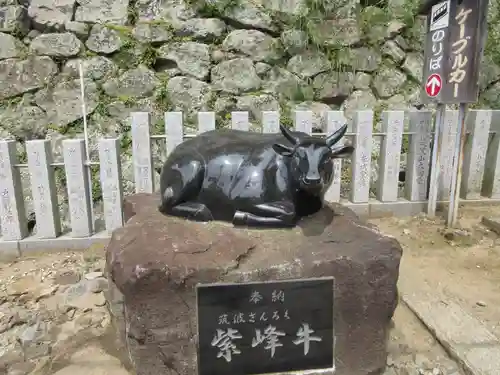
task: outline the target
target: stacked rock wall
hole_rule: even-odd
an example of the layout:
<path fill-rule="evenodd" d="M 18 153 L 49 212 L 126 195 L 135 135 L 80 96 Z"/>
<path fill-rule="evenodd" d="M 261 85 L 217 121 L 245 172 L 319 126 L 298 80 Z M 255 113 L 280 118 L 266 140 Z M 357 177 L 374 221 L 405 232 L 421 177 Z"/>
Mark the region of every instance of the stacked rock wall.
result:
<path fill-rule="evenodd" d="M 83 66 L 86 104 L 93 155 L 96 141 L 101 136 L 121 136 L 124 153 L 122 160 L 126 191 L 131 191 L 133 178 L 130 155 L 130 127 L 127 114 L 135 109 L 153 112 L 154 131 L 163 131 L 162 112 L 169 110 L 185 111 L 187 132 L 194 126 L 195 112 L 202 110 L 216 110 L 220 127 L 228 123 L 230 111 L 249 110 L 253 127 L 257 127 L 262 110 L 281 110 L 283 123 L 291 123 L 290 112 L 296 109 L 314 110 L 314 127 L 319 130 L 325 126 L 324 111 L 341 108 L 349 118 L 354 110 L 369 108 L 379 112 L 384 109 L 420 108 L 419 87 L 422 72 L 424 21 L 413 16 L 417 0 L 393 0 L 389 3 L 347 0 L 0 0 L 0 138 L 16 138 L 22 160 L 25 156 L 22 145 L 23 140 L 49 137 L 56 159 L 60 158 L 61 139 L 82 135 L 83 127 L 80 97 L 79 62 Z M 490 34 L 481 77 L 481 106 L 498 107 L 500 68 L 495 64 L 500 62 L 500 29 L 496 0 L 491 0 Z M 155 144 L 154 157 L 157 164 L 164 158 L 164 149 Z M 64 203 L 64 185 L 60 184 L 60 201 Z M 56 171 L 59 180 L 64 180 L 64 171 Z M 98 186 L 93 198 L 99 200 Z"/>

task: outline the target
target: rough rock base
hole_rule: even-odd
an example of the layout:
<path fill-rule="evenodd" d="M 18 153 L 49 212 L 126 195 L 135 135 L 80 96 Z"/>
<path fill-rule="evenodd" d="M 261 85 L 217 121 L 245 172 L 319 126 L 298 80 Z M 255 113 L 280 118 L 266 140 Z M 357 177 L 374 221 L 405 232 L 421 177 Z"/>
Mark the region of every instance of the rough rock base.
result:
<path fill-rule="evenodd" d="M 335 351 L 336 375 L 371 375 L 379 373 L 386 365 L 386 342 L 389 325 L 397 303 L 397 282 L 402 249 L 396 240 L 382 235 L 377 230 L 361 221 L 352 211 L 339 205 L 328 206 L 293 230 L 254 230 L 234 228 L 230 224 L 214 222 L 203 224 L 164 216 L 157 211 L 159 196 L 138 193 L 127 198 L 125 204 L 127 224 L 114 233 L 107 249 L 107 267 L 117 296 L 123 295 L 123 309 L 119 308 L 120 301 L 112 300 L 110 304 L 138 375 L 178 374 L 197 375 L 196 349 L 197 341 L 195 285 L 199 283 L 260 281 L 333 276 L 336 284 L 334 305 L 336 338 Z"/>

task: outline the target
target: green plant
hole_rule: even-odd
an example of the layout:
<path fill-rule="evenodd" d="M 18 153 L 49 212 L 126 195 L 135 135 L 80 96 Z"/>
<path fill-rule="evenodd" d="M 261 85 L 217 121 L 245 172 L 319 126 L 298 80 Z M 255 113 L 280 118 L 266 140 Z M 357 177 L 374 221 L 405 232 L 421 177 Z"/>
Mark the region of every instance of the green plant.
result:
<path fill-rule="evenodd" d="M 66 125 L 62 125 L 61 128 L 61 134 L 64 134 L 70 136 L 75 136 L 78 134 L 83 132 L 84 128 L 84 123 L 83 118 L 79 118 L 73 122 Z"/>
<path fill-rule="evenodd" d="M 170 102 L 168 93 L 167 88 L 167 83 L 166 81 L 162 81 L 155 91 L 154 96 L 155 107 L 161 112 L 166 112 L 170 110 L 171 108 L 171 102 Z"/>
<path fill-rule="evenodd" d="M 140 64 L 144 65 L 150 68 L 153 67 L 156 62 L 158 55 L 157 50 L 150 44 L 148 44 L 144 46 L 144 51 L 142 52 L 137 60 L 137 63 Z"/>
<path fill-rule="evenodd" d="M 128 36 L 124 41 L 120 49 L 123 51 L 124 50 L 132 50 L 137 47 L 138 43 L 136 39 L 131 36 Z"/>
<path fill-rule="evenodd" d="M 485 45 L 485 55 L 488 55 L 495 64 L 500 65 L 500 50 L 499 46 L 500 38 L 500 6 L 490 7 L 490 12 L 488 15 L 488 32 L 487 39 Z"/>
<path fill-rule="evenodd" d="M 409 142 L 410 136 L 407 134 L 403 134 L 402 139 L 402 144 L 401 153 L 404 154 L 408 152 L 409 150 Z"/>
<path fill-rule="evenodd" d="M 12 36 L 18 39 L 22 39 L 21 40 L 26 36 L 27 32 L 27 31 L 22 29 L 17 23 L 14 27 L 14 28 L 10 33 Z"/>
<path fill-rule="evenodd" d="M 98 114 L 105 117 L 109 116 L 108 103 L 103 102 L 99 102 L 94 111 L 94 113 Z"/>
<path fill-rule="evenodd" d="M 90 166 L 90 170 L 91 178 L 92 180 L 90 186 L 91 184 L 92 198 L 93 202 L 101 201 L 102 199 L 102 189 L 100 181 L 100 168 L 97 166 Z"/>
<path fill-rule="evenodd" d="M 4 109 L 2 110 L 8 109 L 12 109 L 16 107 L 22 100 L 22 96 L 19 96 L 7 99 L 0 101 L 0 109 Z"/>
<path fill-rule="evenodd" d="M 136 99 L 132 97 L 124 95 L 120 95 L 122 96 L 118 96 L 117 99 L 122 102 L 123 102 L 126 107 L 131 107 L 136 104 Z"/>
<path fill-rule="evenodd" d="M 292 86 L 289 95 L 290 100 L 298 102 L 308 101 L 312 101 L 313 99 L 313 91 L 307 87 L 298 84 Z"/>
<path fill-rule="evenodd" d="M 24 148 L 23 149 L 17 152 L 18 162 L 21 163 L 27 163 L 27 153 Z"/>
<path fill-rule="evenodd" d="M 152 26 L 159 25 L 157 26 L 162 26 L 168 28 L 172 31 L 174 31 L 174 29 L 171 22 L 168 21 L 163 19 L 155 19 L 151 20 L 141 20 L 136 23 L 139 24 L 147 24 Z"/>
<path fill-rule="evenodd" d="M 373 125 L 373 130 L 375 130 L 375 126 L 378 124 L 382 121 L 382 113 L 388 109 L 388 104 L 384 102 L 383 102 L 375 106 L 373 113 L 374 120 Z"/>
<path fill-rule="evenodd" d="M 120 135 L 120 146 L 122 153 L 130 153 L 130 151 L 132 147 L 132 139 L 130 133 L 130 126 L 127 131 L 123 131 Z"/>
<path fill-rule="evenodd" d="M 165 124 L 163 120 L 161 119 L 157 119 L 157 120 L 153 122 L 151 132 L 153 134 L 164 134 L 165 132 Z"/>
<path fill-rule="evenodd" d="M 132 34 L 133 28 L 130 26 L 119 25 L 106 23 L 102 25 L 111 30 L 113 30 L 119 33 L 120 35 L 125 36 L 131 36 Z"/>
<path fill-rule="evenodd" d="M 56 166 L 55 168 L 54 166 L 54 172 L 55 180 L 57 181 L 59 186 L 66 186 L 67 184 L 66 175 L 64 167 L 60 166 Z M 58 203 L 63 203 L 61 202 L 60 202 Z"/>
<path fill-rule="evenodd" d="M 94 111 L 94 113 L 98 114 L 105 117 L 109 116 L 109 112 L 108 108 L 109 104 L 116 100 L 113 98 L 107 95 L 101 87 L 98 92 L 98 104 Z"/>
<path fill-rule="evenodd" d="M 48 125 L 47 123 L 47 129 L 55 131 L 62 134 L 66 127 L 58 125 L 53 123 L 49 123 Z"/>
<path fill-rule="evenodd" d="M 130 0 L 128 5 L 127 14 L 127 20 L 128 24 L 133 25 L 137 23 L 139 16 L 139 15 L 137 7 L 137 1 L 135 0 Z"/>
<path fill-rule="evenodd" d="M 216 1 L 198 0 L 187 0 L 187 3 L 201 16 L 205 18 L 221 18 L 224 14 L 226 12 L 235 7 L 239 5 L 239 0 L 220 0 Z"/>
<path fill-rule="evenodd" d="M 333 16 L 338 13 L 341 8 L 349 4 L 348 0 L 337 1 L 319 0 L 306 0 L 304 6 L 304 10 L 298 14 L 292 15 L 285 14 L 282 12 L 271 12 L 271 16 L 279 22 L 283 28 L 291 27 L 303 31 L 307 36 L 309 46 L 319 49 L 328 54 L 328 49 L 336 49 L 337 46 L 324 46 L 325 36 L 325 30 L 321 30 L 322 23 L 328 20 Z"/>
<path fill-rule="evenodd" d="M 420 4 L 420 0 L 404 0 L 404 1 L 397 13 L 398 13 L 398 18 L 405 24 L 407 28 L 412 28 L 415 22 Z"/>
<path fill-rule="evenodd" d="M 99 55 L 95 52 L 87 49 L 87 50 L 82 51 L 83 58 L 84 57 L 94 57 Z"/>

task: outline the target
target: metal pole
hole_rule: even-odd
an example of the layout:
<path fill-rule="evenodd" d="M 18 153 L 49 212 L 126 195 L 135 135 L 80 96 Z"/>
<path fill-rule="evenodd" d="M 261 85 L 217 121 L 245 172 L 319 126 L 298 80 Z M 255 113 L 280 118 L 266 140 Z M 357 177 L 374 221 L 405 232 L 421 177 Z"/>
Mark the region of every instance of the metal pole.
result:
<path fill-rule="evenodd" d="M 467 107 L 466 103 L 460 103 L 459 108 L 458 124 L 453 161 L 452 178 L 450 192 L 450 200 L 448 210 L 447 227 L 453 227 L 456 225 L 460 195 L 463 161 L 463 154 L 466 136 L 466 124 L 465 120 Z"/>
<path fill-rule="evenodd" d="M 429 217 L 435 217 L 436 212 L 438 189 L 438 185 L 440 173 L 440 168 L 439 163 L 441 148 L 441 134 L 443 126 L 445 114 L 445 104 L 438 104 L 437 107 L 435 125 L 433 143 L 431 165 L 431 172 L 429 186 L 429 193 L 427 213 Z"/>

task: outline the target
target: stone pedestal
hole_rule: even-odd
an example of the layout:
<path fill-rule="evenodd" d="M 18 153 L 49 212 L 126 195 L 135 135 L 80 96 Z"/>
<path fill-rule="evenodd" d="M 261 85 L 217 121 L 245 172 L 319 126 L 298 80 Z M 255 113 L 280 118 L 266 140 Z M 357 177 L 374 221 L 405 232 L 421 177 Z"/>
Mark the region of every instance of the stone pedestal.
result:
<path fill-rule="evenodd" d="M 397 303 L 397 282 L 402 249 L 395 239 L 382 235 L 373 227 L 363 222 L 350 210 L 337 204 L 327 207 L 292 230 L 254 230 L 235 228 L 230 224 L 214 222 L 203 224 L 165 216 L 157 212 L 159 197 L 155 195 L 139 194 L 127 198 L 125 204 L 127 224 L 115 231 L 107 249 L 107 269 L 113 283 L 111 309 L 138 375 L 158 375 L 162 374 L 197 375 L 196 347 L 197 343 L 196 298 L 195 287 L 198 283 L 262 281 L 333 276 L 335 280 L 334 303 L 335 327 L 335 375 L 373 375 L 382 370 L 386 362 L 386 342 L 391 319 Z"/>

